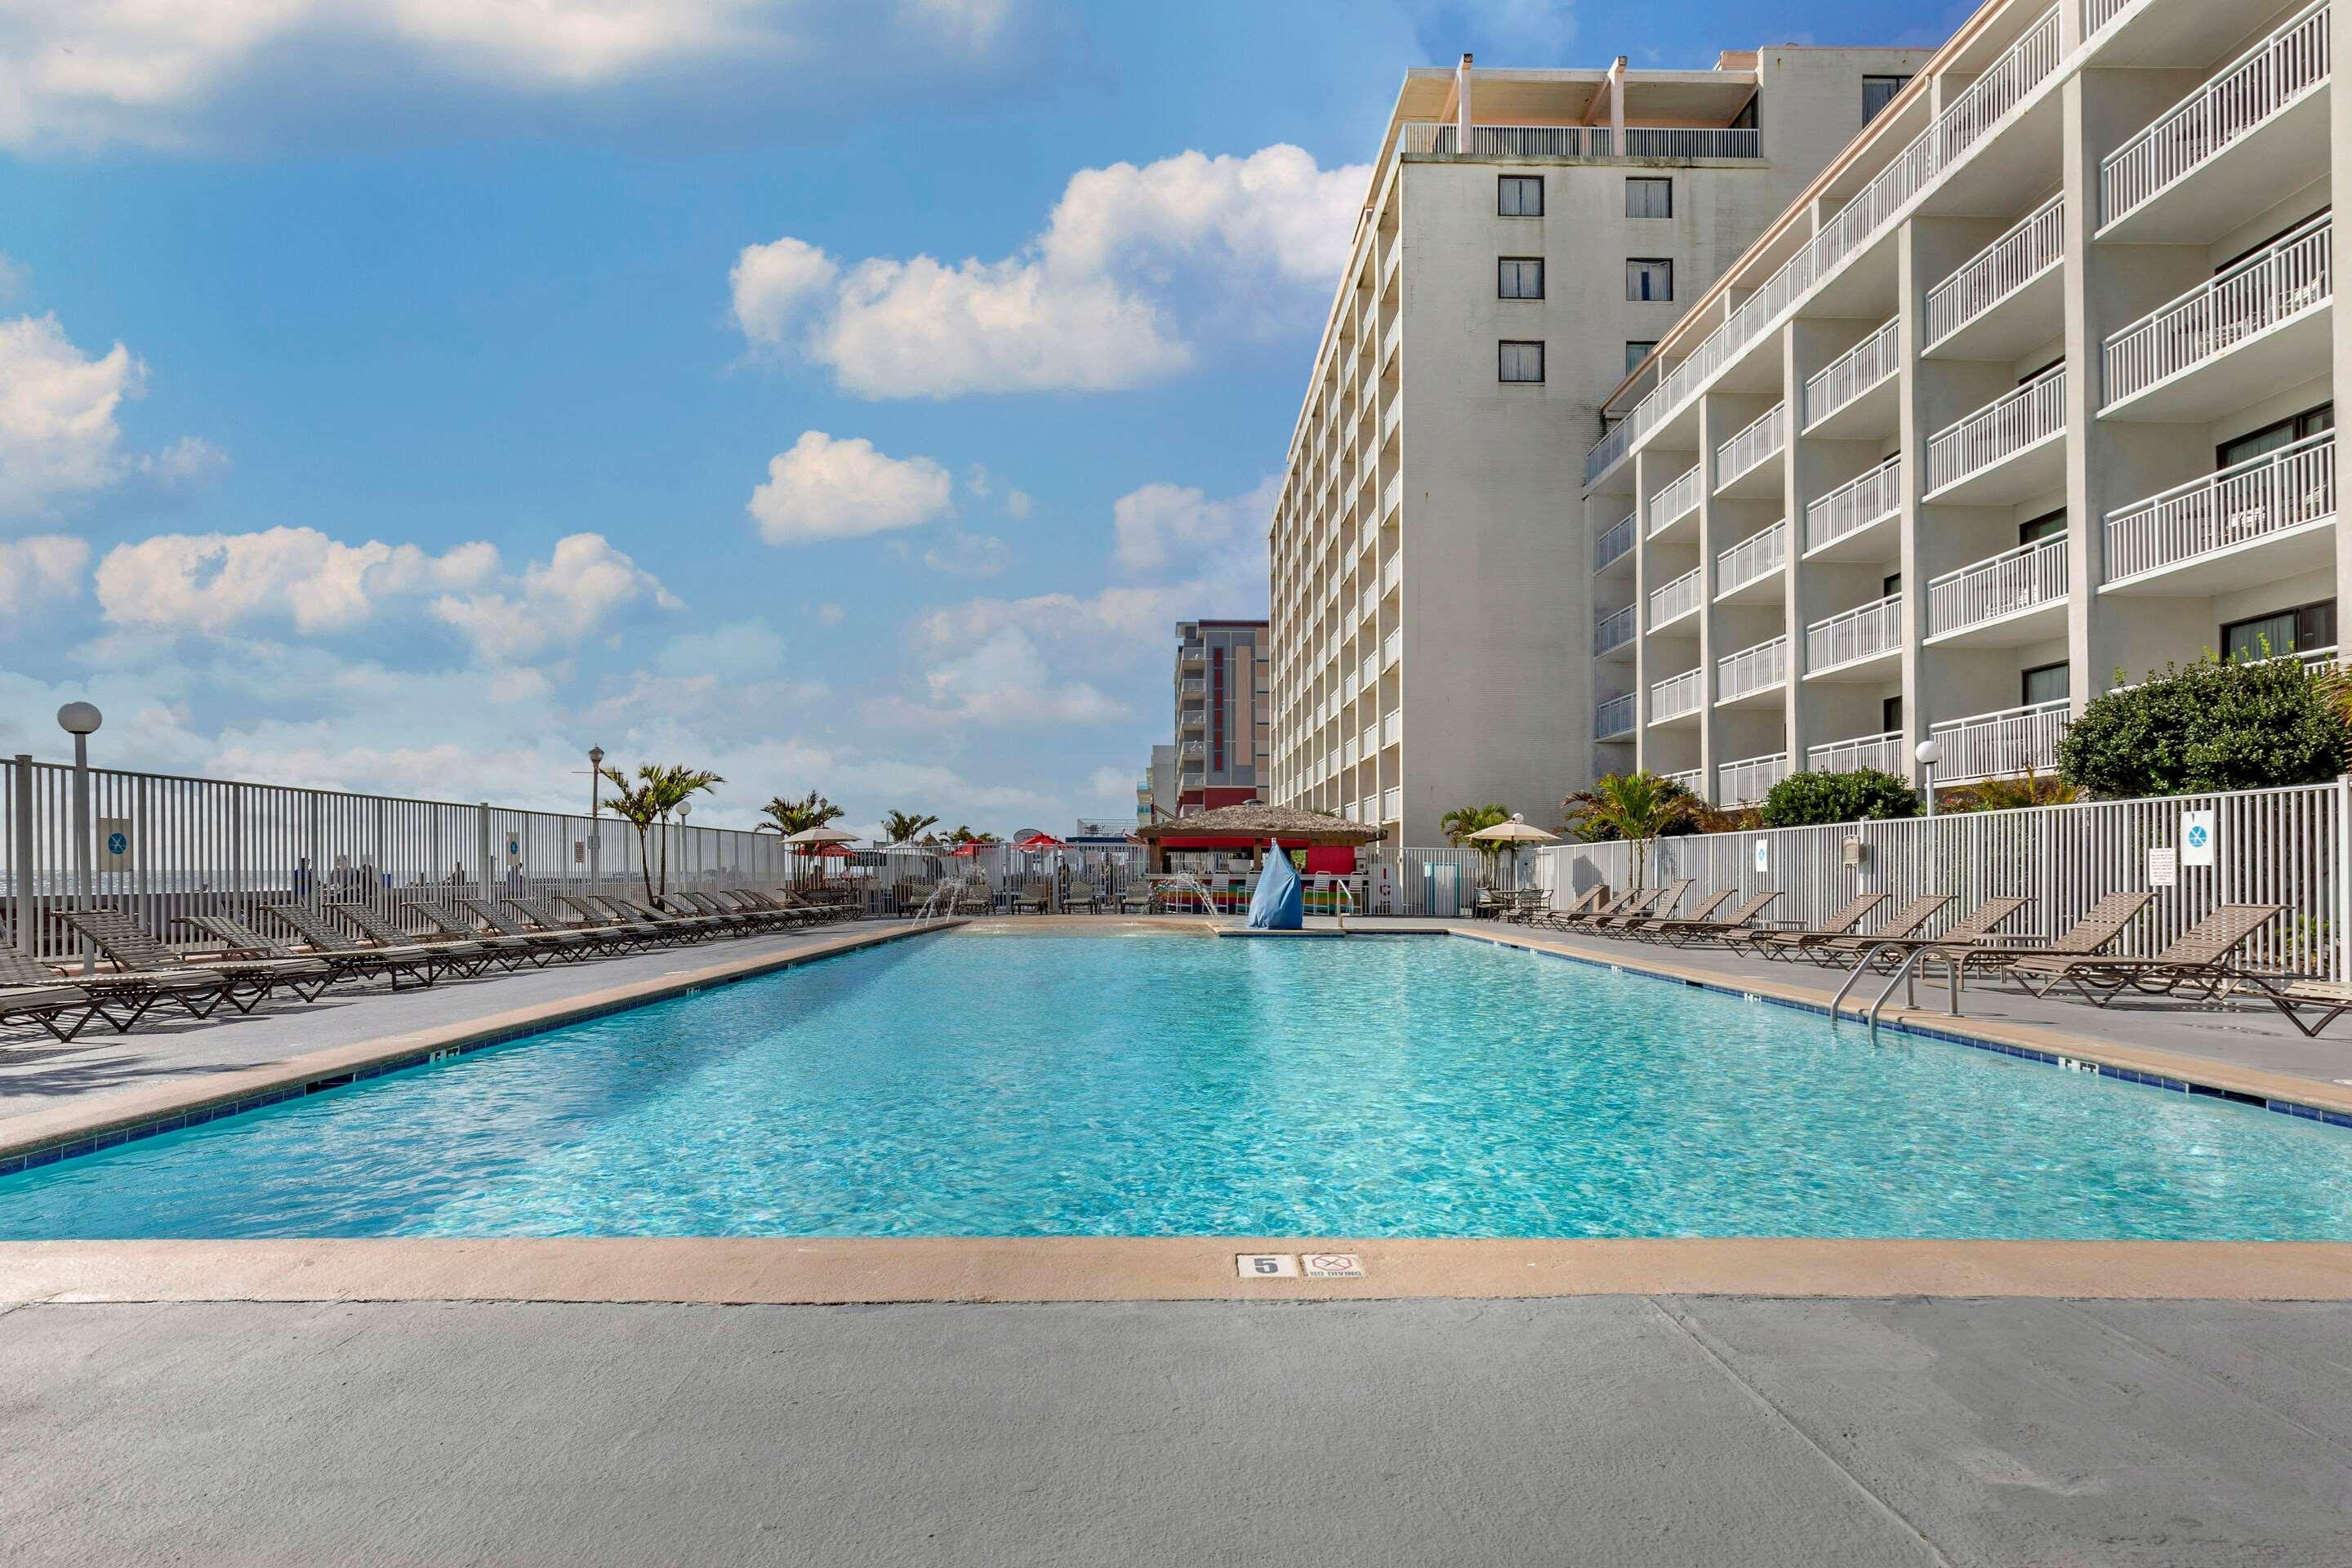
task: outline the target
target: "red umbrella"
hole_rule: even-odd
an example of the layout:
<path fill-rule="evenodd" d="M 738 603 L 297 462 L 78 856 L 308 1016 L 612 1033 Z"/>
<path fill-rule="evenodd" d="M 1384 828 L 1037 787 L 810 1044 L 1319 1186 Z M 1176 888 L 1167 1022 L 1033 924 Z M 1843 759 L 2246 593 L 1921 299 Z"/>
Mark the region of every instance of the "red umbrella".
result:
<path fill-rule="evenodd" d="M 854 852 L 845 846 L 835 844 L 825 844 L 815 847 L 811 852 L 822 858 L 850 858 Z"/>
<path fill-rule="evenodd" d="M 976 842 L 967 842 L 950 852 L 950 858 L 976 858 L 982 846 Z"/>
<path fill-rule="evenodd" d="M 1039 834 L 1018 843 L 1016 847 L 1024 851 L 1042 852 L 1068 847 L 1066 844 L 1046 834 Z"/>

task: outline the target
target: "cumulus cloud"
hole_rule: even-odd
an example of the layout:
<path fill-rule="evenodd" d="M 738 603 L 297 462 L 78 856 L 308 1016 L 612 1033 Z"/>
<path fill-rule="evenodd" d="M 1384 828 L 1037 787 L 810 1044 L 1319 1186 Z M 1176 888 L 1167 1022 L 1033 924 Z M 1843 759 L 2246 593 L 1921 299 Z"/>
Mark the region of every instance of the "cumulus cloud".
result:
<path fill-rule="evenodd" d="M 314 529 L 280 527 L 251 533 L 165 534 L 114 548 L 100 563 L 96 576 L 102 614 L 117 626 L 218 635 L 264 620 L 282 620 L 306 635 L 364 624 L 382 602 L 396 595 L 436 588 L 475 586 L 496 574 L 499 554 L 488 543 L 464 543 L 436 557 L 416 547 L 373 542 L 346 545 Z"/>
<path fill-rule="evenodd" d="M 184 437 L 159 454 L 137 455 L 124 453 L 118 415 L 123 403 L 144 395 L 148 367 L 119 341 L 102 354 L 86 355 L 71 342 L 53 314 L 0 321 L 0 518 L 47 515 L 69 500 L 89 496 L 136 474 L 163 487 L 185 487 L 225 466 L 226 454 L 199 438 Z"/>
<path fill-rule="evenodd" d="M 1011 550 L 1003 540 L 993 535 L 971 533 L 957 530 L 938 544 L 924 551 L 921 559 L 926 566 L 950 575 L 980 580 L 997 575 L 1011 563 Z"/>
<path fill-rule="evenodd" d="M 868 705 L 868 714 L 878 722 L 916 726 L 981 721 L 1001 724 L 1044 726 L 1108 722 L 1126 717 L 1125 708 L 1084 680 L 1057 681 L 1030 635 L 1019 626 L 1003 626 L 961 655 L 930 667 L 921 675 L 928 700 L 919 704 L 892 699 Z"/>
<path fill-rule="evenodd" d="M 783 640 L 764 618 L 755 616 L 713 627 L 710 631 L 683 634 L 670 639 L 655 660 L 662 674 L 683 678 L 709 677 L 743 679 L 771 673 L 782 665 L 785 650 Z"/>
<path fill-rule="evenodd" d="M 1280 482 L 1272 477 L 1244 496 L 1214 500 L 1198 488 L 1150 483 L 1119 498 L 1113 506 L 1114 561 L 1130 574 L 1156 572 L 1174 562 L 1197 570 L 1204 560 L 1222 569 L 1234 552 L 1247 552 L 1255 563 L 1264 561 L 1263 544 Z"/>
<path fill-rule="evenodd" d="M 950 479 L 945 468 L 927 457 L 891 458 L 863 438 L 837 439 L 821 431 L 805 431 L 792 448 L 771 458 L 768 480 L 756 488 L 747 506 L 766 542 L 782 545 L 865 536 L 917 526 L 946 514 L 950 505 Z"/>
<path fill-rule="evenodd" d="M 81 539 L 62 535 L 40 535 L 12 541 L 0 541 L 0 604 L 9 607 L 9 614 L 0 617 L 0 631 L 21 622 L 44 602 L 79 597 L 90 549 Z"/>
<path fill-rule="evenodd" d="M 1175 317 L 1176 275 L 1217 280 L 1237 294 L 1261 281 L 1326 286 L 1343 259 L 1368 174 L 1362 165 L 1323 170 L 1300 148 L 1276 144 L 1243 157 L 1188 152 L 1142 166 L 1124 163 L 1074 174 L 1039 236 L 1016 255 L 994 260 L 874 258 L 847 265 L 793 236 L 743 249 L 730 273 L 735 320 L 754 348 L 797 353 L 831 371 L 842 389 L 866 398 L 940 397 L 988 392 L 1115 389 L 1146 384 L 1190 365 L 1194 353 Z"/>
<path fill-rule="evenodd" d="M 558 541 L 548 561 L 529 565 L 516 585 L 505 591 L 467 595 L 446 595 L 433 602 L 433 613 L 467 636 L 479 657 L 494 662 L 533 657 L 553 644 L 576 643 L 600 628 L 615 612 L 644 601 L 672 611 L 684 606 L 654 575 L 643 570 L 599 533 L 578 533 Z"/>

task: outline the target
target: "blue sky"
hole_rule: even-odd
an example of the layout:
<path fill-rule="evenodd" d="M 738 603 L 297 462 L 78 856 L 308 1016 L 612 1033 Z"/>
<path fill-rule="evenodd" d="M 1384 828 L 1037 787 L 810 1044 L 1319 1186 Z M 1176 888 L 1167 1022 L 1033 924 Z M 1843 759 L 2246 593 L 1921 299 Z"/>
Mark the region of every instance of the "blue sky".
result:
<path fill-rule="evenodd" d="M 1895 34 L 1874 5 L 1807 0 L 1759 25 L 1754 6 L 1503 0 L 1484 4 L 1079 5 L 1044 0 L 887 0 L 855 5 L 698 0 L 0 0 L 0 749 L 57 754 L 56 705 L 89 695 L 108 711 L 100 760 L 162 769 L 520 804 L 569 805 L 582 750 L 717 766 L 730 781 L 712 818 L 741 820 L 769 795 L 824 789 L 864 826 L 896 806 L 998 829 L 1125 812 L 1147 746 L 1166 736 L 1172 621 L 1263 611 L 1265 512 L 1369 158 L 1402 69 L 1475 49 L 1484 64 L 1708 65 L 1717 49 L 1778 41 L 1933 43 L 1967 8 L 1924 6 Z"/>

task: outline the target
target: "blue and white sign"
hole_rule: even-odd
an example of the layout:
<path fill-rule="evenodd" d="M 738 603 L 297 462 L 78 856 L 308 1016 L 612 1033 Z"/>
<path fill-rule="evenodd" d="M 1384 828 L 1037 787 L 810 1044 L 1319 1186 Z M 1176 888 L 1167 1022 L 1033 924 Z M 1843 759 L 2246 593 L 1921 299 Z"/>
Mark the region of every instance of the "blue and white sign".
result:
<path fill-rule="evenodd" d="M 2208 810 L 2193 810 L 2181 813 L 2179 836 L 2180 863 L 2185 868 L 2215 866 L 2218 834 L 2215 811 Z"/>
<path fill-rule="evenodd" d="M 1769 840 L 1760 837 L 1754 841 L 1754 868 L 1759 873 L 1769 873 Z"/>
<path fill-rule="evenodd" d="M 99 818 L 95 824 L 97 850 L 96 868 L 104 871 L 121 871 L 132 869 L 131 824 L 128 818 Z"/>

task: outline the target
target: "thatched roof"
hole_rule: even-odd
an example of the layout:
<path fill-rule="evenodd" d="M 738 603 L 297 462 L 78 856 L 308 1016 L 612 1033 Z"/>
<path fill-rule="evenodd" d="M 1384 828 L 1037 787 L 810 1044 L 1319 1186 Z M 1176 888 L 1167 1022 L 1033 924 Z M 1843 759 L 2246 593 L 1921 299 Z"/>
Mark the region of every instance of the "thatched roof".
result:
<path fill-rule="evenodd" d="M 1385 839 L 1386 828 L 1345 820 L 1298 808 L 1258 804 L 1218 807 L 1172 820 L 1160 820 L 1138 829 L 1135 836 L 1145 842 L 1201 837 L 1276 837 L 1288 847 L 1356 846 Z"/>

